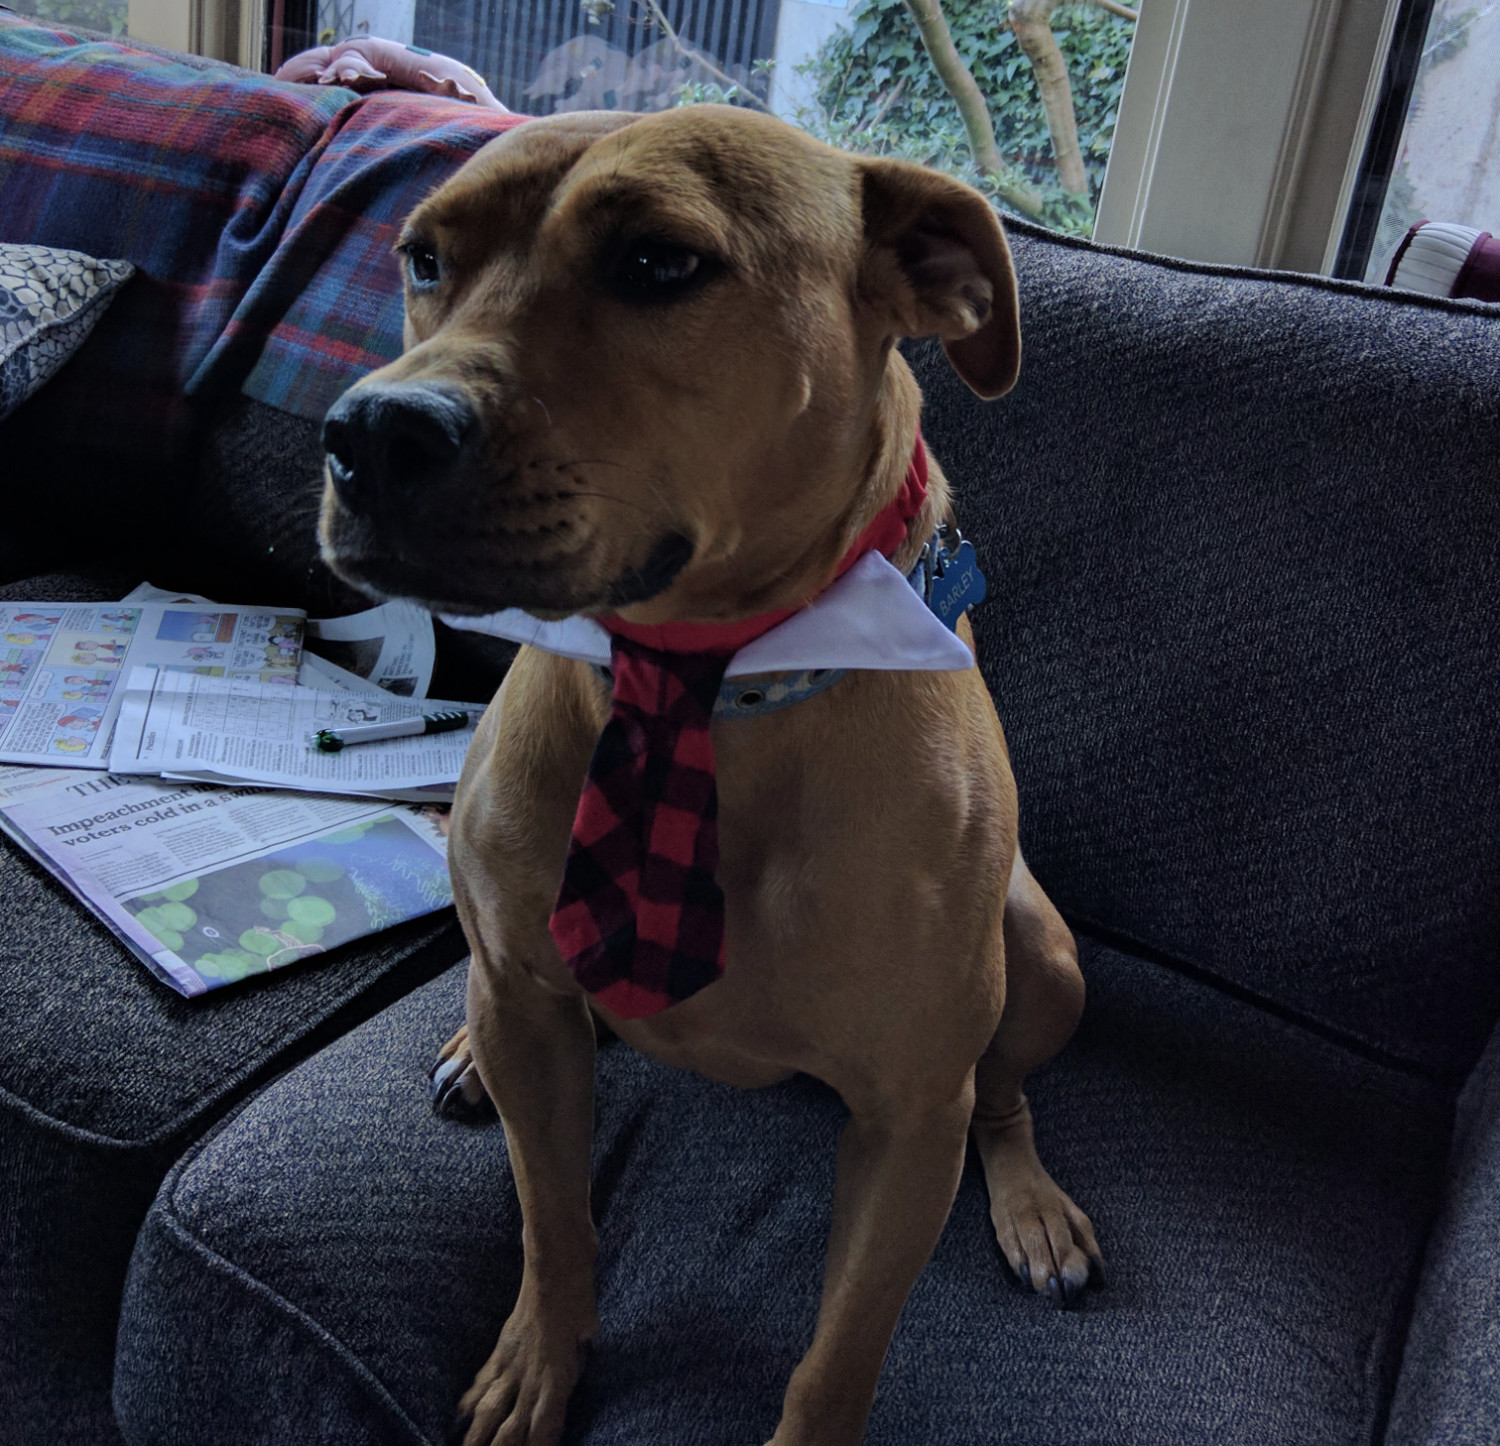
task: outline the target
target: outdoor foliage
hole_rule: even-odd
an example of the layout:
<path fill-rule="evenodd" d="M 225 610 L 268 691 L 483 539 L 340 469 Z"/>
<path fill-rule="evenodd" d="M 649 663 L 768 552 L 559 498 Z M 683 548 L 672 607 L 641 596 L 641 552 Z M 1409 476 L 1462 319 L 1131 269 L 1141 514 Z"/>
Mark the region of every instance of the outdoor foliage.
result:
<path fill-rule="evenodd" d="M 1134 24 L 1087 3 L 1058 8 L 1051 25 L 1069 69 L 1080 142 L 1090 179 L 1090 198 L 1070 197 L 1058 184 L 1046 121 L 1033 72 L 1010 27 L 1004 0 L 944 0 L 943 7 L 958 50 L 988 101 L 1000 151 L 1018 174 L 1044 194 L 1042 222 L 1062 230 L 1088 234 L 1112 138 Z M 960 116 L 932 66 L 903 0 L 857 0 L 850 13 L 850 27 L 838 31 L 802 69 L 816 81 L 817 109 L 798 118 L 809 130 L 841 148 L 914 160 L 937 167 L 992 192 L 994 188 L 973 166 Z"/>
<path fill-rule="evenodd" d="M 19 4 L 11 0 L 12 5 L 23 14 L 33 15 L 42 20 L 66 26 L 72 26 L 118 36 L 126 32 L 128 6 L 124 0 L 29 0 L 20 0 Z"/>

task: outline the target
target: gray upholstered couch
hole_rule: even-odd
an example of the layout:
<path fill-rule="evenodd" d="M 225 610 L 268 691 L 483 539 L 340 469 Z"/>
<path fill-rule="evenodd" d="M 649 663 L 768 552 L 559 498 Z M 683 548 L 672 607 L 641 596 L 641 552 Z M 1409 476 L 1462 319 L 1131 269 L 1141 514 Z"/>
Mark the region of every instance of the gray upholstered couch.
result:
<path fill-rule="evenodd" d="M 916 348 L 929 440 L 953 480 L 991 581 L 977 624 L 983 666 L 1009 733 L 1030 863 L 1076 930 L 1091 995 L 1081 1030 L 1032 1090 L 1045 1159 L 1098 1226 L 1110 1281 L 1080 1312 L 1061 1313 L 1006 1278 L 974 1168 L 897 1331 L 867 1435 L 873 1443 L 1493 1444 L 1500 1430 L 1500 725 L 1500 309 L 1181 264 L 1094 248 L 1015 225 L 1027 352 L 1020 386 L 1000 404 L 974 402 L 930 348 Z M 0 1441 L 158 1444 L 436 1442 L 507 1313 L 519 1277 L 519 1223 L 501 1130 L 434 1117 L 424 1071 L 462 1011 L 462 944 L 443 917 L 286 976 L 189 1004 L 159 986 L 45 875 L 8 845 L 0 854 Z M 658 1067 L 613 1044 L 601 1051 L 595 1183 L 602 1327 L 569 1419 L 569 1442 L 713 1446 L 763 1442 L 813 1322 L 840 1103 L 810 1080 L 745 1094 Z M 181 496 L 251 582 L 267 537 L 266 587 L 296 579 L 314 605 L 330 586 L 286 520 L 318 484 L 317 422 L 242 397 L 207 408 Z M 139 579 L 216 587 L 176 553 L 93 535 L 60 560 L 43 531 L 11 545 L 7 595 L 111 593 Z M 43 442 L 57 418 L 45 391 L 0 430 L 0 454 L 27 460 L 0 488 L 87 485 L 82 457 Z M 446 694 L 482 697 L 504 660 L 452 651 Z M 69 575 L 41 583 L 25 550 Z"/>

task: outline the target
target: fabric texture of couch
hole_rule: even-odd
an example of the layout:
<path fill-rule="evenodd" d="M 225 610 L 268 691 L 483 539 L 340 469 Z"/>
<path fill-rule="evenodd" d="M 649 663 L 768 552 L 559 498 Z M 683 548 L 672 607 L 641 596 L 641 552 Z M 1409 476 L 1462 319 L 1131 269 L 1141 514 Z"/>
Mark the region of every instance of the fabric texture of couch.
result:
<path fill-rule="evenodd" d="M 973 400 L 931 344 L 910 349 L 928 400 L 923 422 L 991 581 L 975 626 L 1018 776 L 1027 859 L 1077 933 L 1090 997 L 1078 1036 L 1032 1085 L 1042 1157 L 1096 1223 L 1110 1279 L 1081 1312 L 1059 1313 L 1007 1277 L 972 1161 L 942 1239 L 899 1324 L 866 1437 L 873 1443 L 1472 1443 L 1500 1440 L 1500 1042 L 1500 758 L 1493 719 L 1500 714 L 1500 310 L 1301 278 L 1190 265 L 1078 243 L 1013 222 L 1026 351 L 1019 387 L 994 405 Z M 204 1003 L 172 998 L 22 854 L 5 848 L 1 1048 L 0 1439 L 150 1443 L 437 1442 L 508 1312 L 520 1275 L 520 1223 L 501 1129 L 437 1119 L 428 1108 L 426 1065 L 462 1015 L 462 942 L 446 917 Z M 0 428 L 35 510 L 29 530 L 0 546 L 7 595 L 117 596 L 139 579 L 318 605 L 348 600 L 320 568 L 309 532 L 319 473 L 318 416 L 340 387 L 399 348 L 398 283 L 379 256 L 406 203 L 494 133 L 495 118 L 427 98 L 282 95 L 286 86 L 0 19 L 0 188 L 46 187 L 47 205 L 0 209 L 0 240 L 76 247 L 143 268 L 75 360 Z M 601 1049 L 594 1176 L 602 1327 L 568 1417 L 568 1443 L 764 1441 L 814 1320 L 841 1102 L 810 1079 L 748 1094 L 675 1073 L 612 1043 Z M 175 509 L 168 529 L 55 535 L 54 476 L 89 485 L 107 435 L 52 460 L 37 439 L 130 355 L 120 316 L 171 328 L 174 267 L 97 228 L 76 147 L 32 125 L 46 65 L 80 84 L 124 55 L 158 87 L 251 93 L 247 115 L 293 114 L 298 143 L 233 183 L 261 218 L 233 286 L 157 386 L 174 391 L 158 468 L 129 473 Z M 478 640 L 444 634 L 438 696 L 486 697 L 507 658 Z M 88 121 L 117 136 L 148 101 L 127 88 Z M 211 205 L 195 224 L 235 230 Z"/>

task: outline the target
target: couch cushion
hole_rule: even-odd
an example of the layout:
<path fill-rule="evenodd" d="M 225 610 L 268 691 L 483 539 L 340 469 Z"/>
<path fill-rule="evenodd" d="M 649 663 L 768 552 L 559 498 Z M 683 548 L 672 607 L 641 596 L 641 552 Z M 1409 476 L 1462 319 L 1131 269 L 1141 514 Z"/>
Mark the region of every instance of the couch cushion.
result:
<path fill-rule="evenodd" d="M 1429 1244 L 1384 1446 L 1490 1446 L 1500 1439 L 1500 1216 L 1500 1033 L 1498 1029 L 1463 1092 L 1440 1216 Z"/>
<path fill-rule="evenodd" d="M 318 961 L 189 1001 L 156 980 L 113 934 L 13 843 L 0 836 L 0 1396 L 8 1412 L 0 1437 L 22 1441 L 92 1439 L 111 1430 L 108 1395 L 119 1295 L 135 1233 L 163 1174 L 187 1144 L 269 1078 L 462 956 L 466 949 L 450 909 L 322 957 Z M 119 580 L 54 577 L 0 589 L 5 596 L 119 597 Z"/>
<path fill-rule="evenodd" d="M 953 1215 L 899 1325 L 868 1431 L 869 1446 L 1106 1441 L 1119 1445 L 1368 1443 L 1381 1416 L 1451 1118 L 1447 1096 L 1200 984 L 1084 939 L 1091 1000 L 1077 1039 L 1032 1085 L 1040 1148 L 1060 1181 L 1093 1216 L 1112 1282 L 1082 1311 L 1065 1315 L 1011 1283 L 992 1237 L 982 1180 L 971 1160 Z M 454 970 L 325 1050 L 263 1094 L 174 1170 L 153 1207 L 134 1256 L 119 1342 L 115 1404 L 126 1439 L 135 1443 L 440 1442 L 457 1398 L 489 1351 L 519 1287 L 519 1223 L 502 1130 L 449 1123 L 430 1114 L 425 1068 L 463 1012 L 463 971 Z M 744 1093 L 656 1065 L 615 1042 L 600 1050 L 594 1177 L 602 1327 L 568 1420 L 567 1442 L 708 1446 L 767 1439 L 790 1371 L 811 1337 L 842 1107 L 829 1090 L 805 1078 Z"/>
<path fill-rule="evenodd" d="M 1007 730 L 1020 791 L 1022 841 L 1035 873 L 1067 914 L 1206 971 L 1359 1044 L 1458 1077 L 1472 1065 L 1500 1009 L 1500 753 L 1492 721 L 1500 714 L 1500 308 L 1403 296 L 1344 283 L 1188 265 L 1092 247 L 1012 223 L 1026 351 L 1016 391 L 996 404 L 976 402 L 931 346 L 917 351 L 927 438 L 957 488 L 961 525 L 979 541 L 991 593 L 974 617 L 982 664 Z"/>

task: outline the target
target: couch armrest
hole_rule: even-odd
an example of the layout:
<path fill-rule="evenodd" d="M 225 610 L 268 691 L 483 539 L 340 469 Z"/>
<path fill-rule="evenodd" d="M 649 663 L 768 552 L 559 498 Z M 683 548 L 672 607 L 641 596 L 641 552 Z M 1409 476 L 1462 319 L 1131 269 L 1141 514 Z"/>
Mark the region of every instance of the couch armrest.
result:
<path fill-rule="evenodd" d="M 1496 1027 L 1460 1098 L 1441 1211 L 1429 1240 L 1389 1422 L 1385 1446 L 1475 1446 L 1500 1440 L 1500 1029 Z"/>

